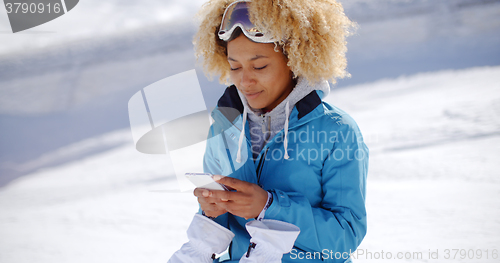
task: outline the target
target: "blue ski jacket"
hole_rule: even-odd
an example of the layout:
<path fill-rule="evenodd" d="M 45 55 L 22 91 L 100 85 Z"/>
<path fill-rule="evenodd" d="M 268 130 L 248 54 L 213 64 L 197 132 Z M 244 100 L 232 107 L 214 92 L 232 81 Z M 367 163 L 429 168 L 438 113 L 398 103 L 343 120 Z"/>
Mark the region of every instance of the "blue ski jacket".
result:
<path fill-rule="evenodd" d="M 355 251 L 365 236 L 367 229 L 367 218 L 365 205 L 369 150 L 365 144 L 358 126 L 350 116 L 340 109 L 321 100 L 322 91 L 313 91 L 296 103 L 289 116 L 288 147 L 284 147 L 284 134 L 283 130 L 268 141 L 255 160 L 252 157 L 249 124 L 245 125 L 245 133 L 246 139 L 243 143 L 242 162 L 236 162 L 238 143 L 242 126 L 242 114 L 244 107 L 234 85 L 227 88 L 212 113 L 213 123 L 210 128 L 204 160 L 204 172 L 229 176 L 256 184 L 273 194 L 273 201 L 263 218 L 284 221 L 300 227 L 300 233 L 291 252 L 283 256 L 282 262 L 351 262 L 349 254 Z M 236 234 L 229 248 L 229 260 L 217 259 L 213 262 L 237 262 L 248 249 L 250 237 L 244 226 L 249 220 L 227 213 L 213 219 Z M 288 151 L 289 159 L 284 159 L 284 148 Z"/>

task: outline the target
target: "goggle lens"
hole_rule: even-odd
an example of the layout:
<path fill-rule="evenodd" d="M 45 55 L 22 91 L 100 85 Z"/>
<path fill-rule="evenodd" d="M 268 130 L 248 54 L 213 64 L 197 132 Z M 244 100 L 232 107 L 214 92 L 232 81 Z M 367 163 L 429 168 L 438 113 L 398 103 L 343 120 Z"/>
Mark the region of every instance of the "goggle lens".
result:
<path fill-rule="evenodd" d="M 250 21 L 247 2 L 235 2 L 226 9 L 223 19 L 218 35 L 223 41 L 228 41 L 235 28 L 238 26 L 243 30 L 245 35 L 251 39 L 256 42 L 261 42 L 266 43 L 275 42 L 271 39 L 266 39 L 263 33 L 258 30 L 254 24 Z"/>

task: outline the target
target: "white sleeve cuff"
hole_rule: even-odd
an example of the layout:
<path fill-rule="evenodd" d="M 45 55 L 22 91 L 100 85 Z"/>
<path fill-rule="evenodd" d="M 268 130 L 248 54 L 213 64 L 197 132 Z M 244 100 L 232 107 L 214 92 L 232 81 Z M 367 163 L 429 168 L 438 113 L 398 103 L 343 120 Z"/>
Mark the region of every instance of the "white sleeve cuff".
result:
<path fill-rule="evenodd" d="M 268 193 L 268 198 L 265 206 L 256 219 L 256 220 L 260 220 L 259 221 L 263 219 L 266 211 L 270 206 L 271 205 L 273 200 L 272 201 L 273 197 L 272 194 L 270 192 L 266 192 Z"/>

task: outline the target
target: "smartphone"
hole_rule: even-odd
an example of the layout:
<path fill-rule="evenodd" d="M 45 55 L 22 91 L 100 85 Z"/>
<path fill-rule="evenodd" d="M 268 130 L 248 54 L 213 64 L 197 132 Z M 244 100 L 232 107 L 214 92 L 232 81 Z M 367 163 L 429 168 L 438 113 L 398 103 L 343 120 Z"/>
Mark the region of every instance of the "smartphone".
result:
<path fill-rule="evenodd" d="M 202 188 L 212 190 L 219 190 L 228 191 L 229 189 L 224 185 L 218 183 L 213 179 L 213 175 L 209 173 L 186 173 L 185 176 L 198 188 Z"/>

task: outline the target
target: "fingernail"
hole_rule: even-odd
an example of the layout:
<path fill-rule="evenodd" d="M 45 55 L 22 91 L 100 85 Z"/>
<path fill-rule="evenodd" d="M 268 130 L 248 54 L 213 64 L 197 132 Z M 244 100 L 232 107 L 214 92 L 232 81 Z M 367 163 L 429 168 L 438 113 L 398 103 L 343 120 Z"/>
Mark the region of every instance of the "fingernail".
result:
<path fill-rule="evenodd" d="M 209 191 L 205 190 L 202 192 L 202 195 L 205 197 L 209 197 L 209 193 L 210 195 Z"/>
<path fill-rule="evenodd" d="M 223 178 L 222 177 L 221 175 L 214 175 L 213 178 L 215 181 L 218 181 Z"/>
<path fill-rule="evenodd" d="M 221 199 L 221 201 L 227 202 L 229 200 L 225 199 Z"/>

